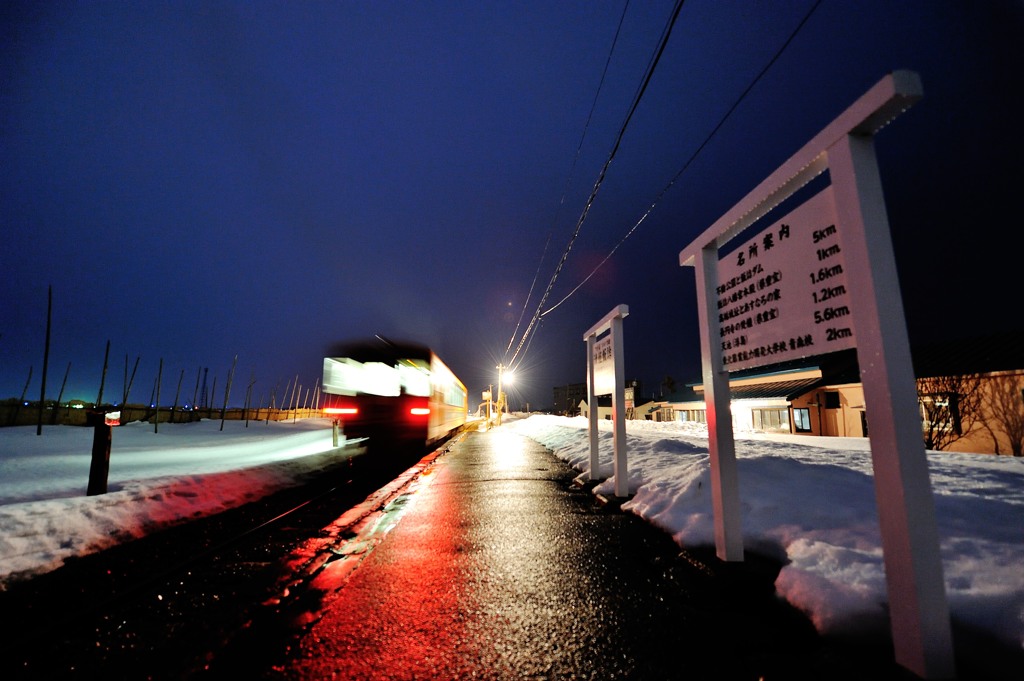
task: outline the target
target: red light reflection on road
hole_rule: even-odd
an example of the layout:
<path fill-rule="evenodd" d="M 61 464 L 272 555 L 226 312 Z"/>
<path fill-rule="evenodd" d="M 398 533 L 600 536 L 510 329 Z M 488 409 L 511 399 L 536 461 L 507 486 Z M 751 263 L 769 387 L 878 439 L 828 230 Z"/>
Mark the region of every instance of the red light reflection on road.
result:
<path fill-rule="evenodd" d="M 289 667 L 288 678 L 330 678 L 333 673 L 340 678 L 460 678 L 473 672 L 467 667 L 480 657 L 465 629 L 475 610 L 464 584 L 467 562 L 473 559 L 466 549 L 458 498 L 444 482 L 444 466 L 436 466 L 422 477 L 415 492 L 405 502 L 410 505 L 400 523 L 392 528 L 394 541 L 383 542 L 364 558 L 364 566 L 346 575 L 348 581 L 326 604 L 322 615 L 299 645 L 298 658 Z"/>

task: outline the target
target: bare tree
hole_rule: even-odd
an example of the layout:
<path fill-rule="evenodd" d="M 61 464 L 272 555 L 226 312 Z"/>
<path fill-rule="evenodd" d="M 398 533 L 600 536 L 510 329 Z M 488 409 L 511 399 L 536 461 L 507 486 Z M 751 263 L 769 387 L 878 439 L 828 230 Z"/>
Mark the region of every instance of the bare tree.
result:
<path fill-rule="evenodd" d="M 944 450 L 974 430 L 980 421 L 983 398 L 981 387 L 981 376 L 977 374 L 966 374 L 917 379 L 918 398 L 923 412 L 923 435 L 926 449 L 935 450 Z"/>
<path fill-rule="evenodd" d="M 987 382 L 989 388 L 986 414 L 988 427 L 995 444 L 995 454 L 999 454 L 999 443 L 994 431 L 999 431 L 1007 437 L 1012 455 L 1016 457 L 1024 456 L 1024 374 L 1002 373 L 990 376 Z"/>

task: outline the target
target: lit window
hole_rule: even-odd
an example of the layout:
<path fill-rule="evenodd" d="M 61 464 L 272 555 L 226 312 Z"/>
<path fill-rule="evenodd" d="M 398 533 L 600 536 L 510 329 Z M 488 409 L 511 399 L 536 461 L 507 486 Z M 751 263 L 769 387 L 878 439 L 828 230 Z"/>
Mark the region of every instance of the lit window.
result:
<path fill-rule="evenodd" d="M 796 432 L 812 432 L 812 429 L 810 417 L 810 408 L 794 408 L 793 410 L 794 424 Z"/>

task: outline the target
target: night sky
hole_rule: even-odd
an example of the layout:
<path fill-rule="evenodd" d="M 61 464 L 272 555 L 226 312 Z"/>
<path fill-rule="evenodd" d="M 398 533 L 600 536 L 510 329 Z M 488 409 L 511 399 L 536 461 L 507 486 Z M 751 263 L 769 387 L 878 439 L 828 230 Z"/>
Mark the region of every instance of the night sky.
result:
<path fill-rule="evenodd" d="M 140 358 L 131 401 L 148 401 L 162 359 L 162 404 L 169 404 L 182 371 L 189 400 L 201 367 L 222 386 L 237 354 L 232 403 L 240 404 L 251 379 L 255 402 L 298 376 L 304 388 L 316 384 L 328 345 L 373 334 L 430 344 L 468 386 L 472 408 L 515 349 L 576 227 L 675 9 L 675 0 L 616 2 L 5 2 L 0 10 L 0 397 L 19 396 L 32 369 L 28 398 L 39 399 L 49 286 L 53 288 L 53 326 L 46 395 L 54 399 L 70 361 L 66 398 L 96 399 L 107 340 L 112 347 L 105 397 L 121 394 L 125 362 Z M 585 380 L 584 332 L 619 303 L 631 307 L 624 325 L 627 377 L 642 380 L 648 395 L 669 374 L 680 384 L 700 380 L 694 272 L 677 264 L 680 251 L 889 71 L 906 68 L 920 73 L 925 97 L 875 139 L 912 343 L 1020 325 L 1019 217 L 1024 6 L 1018 1 L 719 2 L 691 0 L 683 8 L 546 304 L 548 309 L 574 289 L 656 203 L 650 214 L 587 283 L 538 324 L 517 357 L 513 407 L 548 408 L 554 386 Z M 667 186 L 791 37 L 790 42 L 667 192 Z"/>

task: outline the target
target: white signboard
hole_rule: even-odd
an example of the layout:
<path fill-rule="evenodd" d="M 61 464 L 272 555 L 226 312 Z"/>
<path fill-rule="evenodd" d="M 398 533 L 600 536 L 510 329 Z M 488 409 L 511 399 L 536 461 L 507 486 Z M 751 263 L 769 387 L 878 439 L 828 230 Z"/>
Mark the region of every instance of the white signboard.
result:
<path fill-rule="evenodd" d="M 626 455 L 624 392 L 625 388 L 624 371 L 624 352 L 622 334 L 622 319 L 629 314 L 627 305 L 619 305 L 583 335 L 587 348 L 588 396 L 587 401 L 589 409 L 590 479 L 597 479 L 600 470 L 599 455 L 598 420 L 599 416 L 598 395 L 612 394 L 613 447 L 614 453 L 615 496 L 628 497 L 628 473 Z"/>
<path fill-rule="evenodd" d="M 719 285 L 716 290 L 722 360 L 725 369 L 732 371 L 771 364 L 855 347 L 850 298 L 832 191 L 830 186 L 719 261 Z"/>
<path fill-rule="evenodd" d="M 598 396 L 612 394 L 615 388 L 615 368 L 612 342 L 614 337 L 609 333 L 602 339 L 595 342 L 593 348 L 594 386 L 594 394 Z"/>
<path fill-rule="evenodd" d="M 914 374 L 873 135 L 922 96 L 920 80 L 913 72 L 899 71 L 887 75 L 680 253 L 680 264 L 695 267 L 706 401 L 716 550 L 722 560 L 744 560 L 737 464 L 730 412 L 729 372 L 856 346 L 870 430 L 872 468 L 889 599 L 888 608 L 896 661 L 924 679 L 955 678 L 950 623 L 926 453 L 922 442 Z M 831 186 L 728 257 L 720 258 L 721 248 L 827 169 Z"/>

